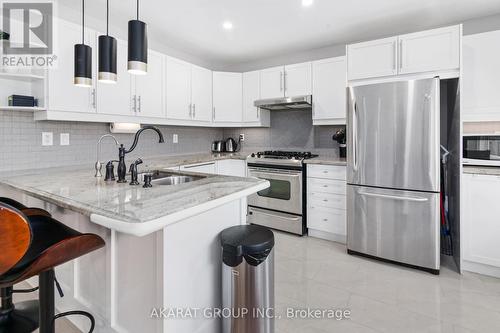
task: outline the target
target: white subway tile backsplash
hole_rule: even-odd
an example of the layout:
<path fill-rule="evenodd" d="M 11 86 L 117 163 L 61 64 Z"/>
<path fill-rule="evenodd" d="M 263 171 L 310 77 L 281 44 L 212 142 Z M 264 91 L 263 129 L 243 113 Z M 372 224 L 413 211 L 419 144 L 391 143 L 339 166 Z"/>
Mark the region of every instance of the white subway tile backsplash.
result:
<path fill-rule="evenodd" d="M 34 122 L 32 112 L 12 111 L 0 111 L 0 172 L 5 171 L 38 168 L 88 164 L 90 168 L 96 160 L 96 146 L 98 138 L 102 135 L 109 133 L 109 125 L 98 123 L 54 122 Z M 159 126 L 166 139 L 165 144 L 159 144 L 155 133 L 144 132 L 136 149 L 127 159 L 160 155 L 205 152 L 209 151 L 211 142 L 222 138 L 222 129 L 214 128 L 203 128 L 181 127 Z M 117 148 L 112 141 L 103 141 L 101 159 L 105 161 L 117 158 Z M 54 146 L 42 146 L 42 132 L 54 132 Z M 131 145 L 133 140 L 133 134 L 117 134 L 117 139 L 127 147 Z M 59 146 L 59 140 L 60 133 L 70 133 L 70 146 Z M 175 145 L 171 141 L 174 132 L 184 139 Z"/>

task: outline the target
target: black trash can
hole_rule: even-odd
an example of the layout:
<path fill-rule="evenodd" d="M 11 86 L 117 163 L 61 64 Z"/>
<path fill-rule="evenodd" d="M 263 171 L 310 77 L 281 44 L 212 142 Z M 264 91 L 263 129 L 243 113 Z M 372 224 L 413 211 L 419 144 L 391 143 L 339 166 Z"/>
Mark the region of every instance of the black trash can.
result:
<path fill-rule="evenodd" d="M 220 236 L 223 255 L 222 272 L 223 329 L 222 333 L 274 333 L 274 234 L 270 229 L 256 225 L 242 225 L 225 229 Z"/>

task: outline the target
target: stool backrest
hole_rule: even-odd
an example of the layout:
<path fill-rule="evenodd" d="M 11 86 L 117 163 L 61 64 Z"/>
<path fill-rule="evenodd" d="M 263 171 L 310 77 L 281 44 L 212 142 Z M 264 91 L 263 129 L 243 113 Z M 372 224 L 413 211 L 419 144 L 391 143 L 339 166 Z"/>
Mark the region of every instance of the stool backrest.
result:
<path fill-rule="evenodd" d="M 25 215 L 13 207 L 6 204 L 0 203 L 0 276 L 17 264 L 21 258 L 25 255 L 31 243 L 32 237 L 31 229 L 28 221 Z"/>

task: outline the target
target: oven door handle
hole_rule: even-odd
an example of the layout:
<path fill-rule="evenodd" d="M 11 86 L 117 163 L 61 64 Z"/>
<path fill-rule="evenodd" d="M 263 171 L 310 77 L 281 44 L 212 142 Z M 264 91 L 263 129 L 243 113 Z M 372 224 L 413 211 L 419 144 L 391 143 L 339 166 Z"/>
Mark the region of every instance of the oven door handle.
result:
<path fill-rule="evenodd" d="M 267 213 L 262 210 L 251 210 L 250 209 L 249 214 L 253 215 L 254 213 L 270 217 L 278 217 L 282 219 L 286 219 L 292 221 L 297 221 L 303 218 L 301 216 L 293 217 L 288 217 L 280 215 Z"/>
<path fill-rule="evenodd" d="M 292 173 L 285 172 L 287 173 L 282 172 L 266 171 L 259 170 L 253 169 L 249 169 L 249 174 L 253 176 L 254 175 L 267 175 L 272 177 L 274 175 L 278 175 L 288 177 L 298 177 L 302 176 L 302 172 Z"/>

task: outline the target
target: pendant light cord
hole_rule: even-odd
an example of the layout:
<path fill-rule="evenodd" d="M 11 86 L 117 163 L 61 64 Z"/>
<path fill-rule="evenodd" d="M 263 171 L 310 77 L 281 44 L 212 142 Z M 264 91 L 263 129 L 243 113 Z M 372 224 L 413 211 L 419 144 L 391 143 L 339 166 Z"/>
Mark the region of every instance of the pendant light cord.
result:
<path fill-rule="evenodd" d="M 139 20 L 139 0 L 137 0 L 137 20 Z"/>
<path fill-rule="evenodd" d="M 85 9 L 85 0 L 82 0 L 82 44 L 85 44 L 84 39 L 84 38 L 85 30 L 84 32 L 85 26 L 85 17 L 84 13 Z"/>
<path fill-rule="evenodd" d="M 109 36 L 109 0 L 107 0 L 107 19 L 106 23 L 107 21 L 106 26 L 106 35 Z"/>

